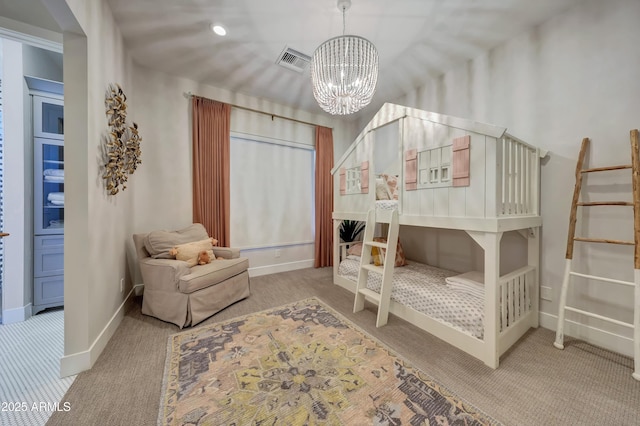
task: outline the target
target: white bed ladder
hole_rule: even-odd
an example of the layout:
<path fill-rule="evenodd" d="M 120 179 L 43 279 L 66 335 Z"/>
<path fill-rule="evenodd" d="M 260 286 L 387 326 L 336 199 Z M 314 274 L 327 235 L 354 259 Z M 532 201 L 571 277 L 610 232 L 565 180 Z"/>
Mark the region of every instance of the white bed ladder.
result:
<path fill-rule="evenodd" d="M 557 331 L 554 346 L 560 349 L 564 349 L 564 338 L 563 329 L 566 310 L 633 329 L 634 367 L 633 378 L 640 381 L 640 164 L 638 148 L 639 144 L 639 130 L 631 130 L 630 135 L 632 164 L 586 169 L 582 168 L 589 141 L 588 137 L 583 139 L 575 172 L 576 180 L 572 202 L 566 254 L 566 262 L 559 304 Z M 576 276 L 619 285 L 634 287 L 634 320 L 631 324 L 575 308 L 566 305 L 568 285 L 572 276 Z M 621 244 L 634 246 L 634 282 L 623 281 L 609 278 L 589 275 L 571 271 L 574 241 L 597 243 Z M 634 241 L 627 241 L 604 239 L 583 238 L 575 237 L 577 206 L 603 206 L 601 205 L 633 206 L 634 220 Z M 583 174 L 587 173 L 616 170 L 632 168 L 632 184 L 633 202 L 621 201 L 593 202 L 579 202 Z"/>
<path fill-rule="evenodd" d="M 396 253 L 399 229 L 398 210 L 394 209 L 390 215 L 390 220 L 376 220 L 376 209 L 372 209 L 368 211 L 363 241 L 363 246 L 354 303 L 354 313 L 363 310 L 366 297 L 378 303 L 376 327 L 384 326 L 387 322 L 389 310 Z M 376 242 L 373 239 L 377 223 L 389 223 L 386 243 Z M 367 288 L 368 273 L 377 273 L 382 275 L 380 294 Z M 372 256 L 371 251 L 373 247 L 385 250 L 383 266 L 377 266 L 371 263 Z"/>

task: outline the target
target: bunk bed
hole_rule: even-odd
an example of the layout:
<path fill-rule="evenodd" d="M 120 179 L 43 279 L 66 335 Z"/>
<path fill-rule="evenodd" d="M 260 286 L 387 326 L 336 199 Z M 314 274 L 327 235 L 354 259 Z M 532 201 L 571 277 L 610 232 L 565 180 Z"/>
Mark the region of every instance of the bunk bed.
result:
<path fill-rule="evenodd" d="M 539 241 L 542 222 L 539 211 L 540 163 L 546 152 L 507 133 L 505 128 L 393 104 L 387 103 L 376 114 L 332 169 L 334 180 L 334 226 L 333 269 L 334 283 L 358 294 L 357 281 L 364 267 L 348 248 L 355 243 L 340 242 L 339 229 L 343 220 L 370 221 L 374 211 L 375 222 L 465 231 L 484 251 L 483 271 L 450 271 L 410 262 L 408 266 L 392 268 L 393 288 L 386 292 L 380 290 L 381 275 L 372 273 L 365 278 L 367 289 L 364 293 L 367 301 L 388 306 L 388 311 L 479 359 L 492 368 L 498 368 L 499 357 L 530 328 L 538 326 L 539 268 Z M 501 274 L 500 244 L 503 234 L 510 231 L 518 232 L 526 241 L 526 266 Z M 462 290 L 449 282 L 464 272 L 471 273 L 473 278 Z M 357 297 L 353 307 L 362 306 Z M 470 292 L 468 288 L 481 290 Z"/>

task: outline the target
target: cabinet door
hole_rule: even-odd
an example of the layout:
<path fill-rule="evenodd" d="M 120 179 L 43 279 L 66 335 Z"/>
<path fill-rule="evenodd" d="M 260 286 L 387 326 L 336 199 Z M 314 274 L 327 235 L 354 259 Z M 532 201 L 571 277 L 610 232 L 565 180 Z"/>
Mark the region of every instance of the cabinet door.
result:
<path fill-rule="evenodd" d="M 64 148 L 62 140 L 36 138 L 34 146 L 34 231 L 35 235 L 60 234 L 64 233 Z"/>
<path fill-rule="evenodd" d="M 33 113 L 34 135 L 35 137 L 59 139 L 63 139 L 64 131 L 64 108 L 62 99 L 44 97 L 33 95 Z"/>
<path fill-rule="evenodd" d="M 34 278 L 34 306 L 36 307 L 40 305 L 62 305 L 64 302 L 64 278 L 61 274 L 60 276 L 55 276 L 40 278 Z"/>
<path fill-rule="evenodd" d="M 64 270 L 64 236 L 60 235 L 52 235 L 50 236 L 36 236 L 34 239 L 34 277 L 43 277 L 63 274 Z"/>

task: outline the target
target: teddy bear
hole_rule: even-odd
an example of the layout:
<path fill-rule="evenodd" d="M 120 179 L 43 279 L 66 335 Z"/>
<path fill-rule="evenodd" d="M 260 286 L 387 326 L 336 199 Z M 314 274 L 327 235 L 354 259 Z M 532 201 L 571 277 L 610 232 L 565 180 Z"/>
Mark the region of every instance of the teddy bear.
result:
<path fill-rule="evenodd" d="M 199 252 L 197 260 L 198 265 L 203 265 L 207 264 L 211 262 L 211 259 L 208 251 L 204 250 L 204 251 Z"/>
<path fill-rule="evenodd" d="M 213 238 L 206 238 L 208 239 L 178 245 L 169 250 L 169 254 L 179 260 L 187 262 L 188 266 L 192 267 L 199 264 L 206 264 L 216 259 L 212 250 L 213 246 L 217 244 L 217 240 Z M 206 252 L 207 257 L 202 259 L 203 263 L 201 261 L 201 255 L 203 251 Z"/>

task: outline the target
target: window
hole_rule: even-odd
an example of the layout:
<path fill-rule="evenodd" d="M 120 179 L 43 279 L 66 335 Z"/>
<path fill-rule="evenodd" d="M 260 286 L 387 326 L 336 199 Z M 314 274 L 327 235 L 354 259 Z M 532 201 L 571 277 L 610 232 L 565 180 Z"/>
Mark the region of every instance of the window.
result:
<path fill-rule="evenodd" d="M 346 193 L 348 194 L 361 193 L 361 184 L 360 180 L 361 174 L 361 167 L 355 167 L 346 170 Z"/>
<path fill-rule="evenodd" d="M 296 244 L 308 244 L 314 242 L 314 193 L 315 153 L 314 146 L 250 135 L 232 134 L 230 144 L 230 210 L 231 246 L 247 249 L 272 247 Z"/>
<path fill-rule="evenodd" d="M 425 188 L 444 187 L 452 185 L 451 172 L 452 145 L 449 145 L 418 152 L 418 188 Z"/>

